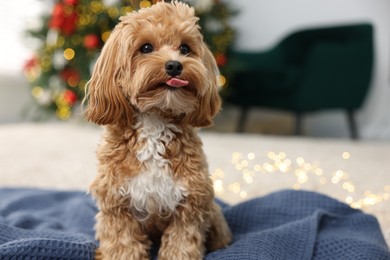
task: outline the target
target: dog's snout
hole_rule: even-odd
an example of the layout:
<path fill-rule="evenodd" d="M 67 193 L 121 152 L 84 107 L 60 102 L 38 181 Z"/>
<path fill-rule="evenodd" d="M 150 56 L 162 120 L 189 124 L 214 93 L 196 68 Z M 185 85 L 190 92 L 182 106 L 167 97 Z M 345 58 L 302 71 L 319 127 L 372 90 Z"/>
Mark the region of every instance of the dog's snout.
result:
<path fill-rule="evenodd" d="M 183 64 L 176 60 L 171 60 L 167 62 L 166 63 L 165 65 L 166 73 L 172 77 L 180 75 L 183 69 Z"/>

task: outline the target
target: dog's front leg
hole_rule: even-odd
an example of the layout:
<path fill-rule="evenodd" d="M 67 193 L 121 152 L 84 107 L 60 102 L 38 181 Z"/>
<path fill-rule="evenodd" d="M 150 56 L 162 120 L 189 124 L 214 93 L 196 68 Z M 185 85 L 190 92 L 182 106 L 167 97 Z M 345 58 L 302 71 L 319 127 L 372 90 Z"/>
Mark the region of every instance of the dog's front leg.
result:
<path fill-rule="evenodd" d="M 232 239 L 232 235 L 230 230 L 221 210 L 220 206 L 213 202 L 212 207 L 211 222 L 211 226 L 209 232 L 208 230 L 207 249 L 210 251 L 214 251 L 228 246 Z"/>
<path fill-rule="evenodd" d="M 206 231 L 209 225 L 206 218 L 204 218 L 204 213 L 194 211 L 190 209 L 192 207 L 183 207 L 179 206 L 175 215 L 170 224 L 165 231 L 161 239 L 161 245 L 159 250 L 158 259 L 160 260 L 183 259 L 189 259 L 194 260 L 203 259 L 205 248 L 204 244 Z"/>
<path fill-rule="evenodd" d="M 130 216 L 131 215 L 124 209 L 114 209 L 107 212 L 100 211 L 96 217 L 96 236 L 99 241 L 99 247 L 96 253 L 95 259 L 130 260 L 138 260 L 149 259 L 149 251 L 151 244 L 146 234 L 142 230 L 141 224 Z"/>

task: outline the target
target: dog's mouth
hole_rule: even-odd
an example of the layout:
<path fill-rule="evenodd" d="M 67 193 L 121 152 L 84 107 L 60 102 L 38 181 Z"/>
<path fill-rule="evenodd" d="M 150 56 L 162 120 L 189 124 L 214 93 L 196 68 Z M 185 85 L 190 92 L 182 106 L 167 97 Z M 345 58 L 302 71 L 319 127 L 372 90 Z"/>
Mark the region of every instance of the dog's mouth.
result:
<path fill-rule="evenodd" d="M 161 89 L 165 89 L 169 91 L 174 91 L 185 90 L 193 93 L 196 94 L 196 92 L 194 88 L 190 83 L 189 81 L 177 78 L 171 78 L 163 82 L 158 84 L 154 87 L 150 89 L 152 90 Z"/>
<path fill-rule="evenodd" d="M 162 79 L 149 87 L 146 91 L 142 92 L 137 96 L 137 100 L 134 104 L 142 111 L 147 111 L 151 109 L 158 109 L 166 112 L 171 113 L 176 116 L 180 114 L 187 114 L 193 112 L 197 105 L 198 101 L 197 97 L 198 95 L 196 86 L 191 80 L 187 80 L 181 79 L 175 77 L 173 78 L 168 78 Z"/>
<path fill-rule="evenodd" d="M 172 78 L 168 80 L 164 83 L 170 87 L 175 88 L 179 88 L 184 87 L 189 85 L 189 81 L 177 78 Z"/>

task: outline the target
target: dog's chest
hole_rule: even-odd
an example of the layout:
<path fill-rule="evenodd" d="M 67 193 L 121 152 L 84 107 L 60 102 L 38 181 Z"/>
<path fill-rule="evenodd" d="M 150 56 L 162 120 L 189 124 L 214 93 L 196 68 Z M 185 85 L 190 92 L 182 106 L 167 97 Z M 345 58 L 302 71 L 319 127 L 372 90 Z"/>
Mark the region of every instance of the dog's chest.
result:
<path fill-rule="evenodd" d="M 134 127 L 140 130 L 137 141 L 143 145 L 136 153 L 137 158 L 141 164 L 141 172 L 132 178 L 121 188 L 120 193 L 124 196 L 129 197 L 132 209 L 136 211 L 141 216 L 146 217 L 151 214 L 158 214 L 162 215 L 173 211 L 179 203 L 183 200 L 187 193 L 186 189 L 179 183 L 173 179 L 172 175 L 171 162 L 164 157 L 166 150 L 166 146 L 175 138 L 176 134 L 182 132 L 177 126 L 169 123 L 153 114 L 149 115 L 145 114 L 141 114 L 138 118 L 138 122 Z"/>

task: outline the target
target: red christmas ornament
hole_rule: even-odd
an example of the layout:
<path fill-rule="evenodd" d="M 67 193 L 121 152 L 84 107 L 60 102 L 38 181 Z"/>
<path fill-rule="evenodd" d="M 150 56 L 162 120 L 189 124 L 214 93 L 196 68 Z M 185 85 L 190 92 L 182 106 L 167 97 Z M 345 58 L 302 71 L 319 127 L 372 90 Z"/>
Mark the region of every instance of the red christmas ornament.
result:
<path fill-rule="evenodd" d="M 78 4 L 78 0 L 64 0 L 64 3 L 68 5 L 73 5 L 74 6 Z"/>
<path fill-rule="evenodd" d="M 226 65 L 227 61 L 227 59 L 225 55 L 221 53 L 217 53 L 215 56 L 216 61 L 218 66 L 222 66 Z"/>
<path fill-rule="evenodd" d="M 60 77 L 70 86 L 72 87 L 76 87 L 79 82 L 81 77 L 80 74 L 77 70 L 70 68 L 66 68 L 60 73 Z"/>
<path fill-rule="evenodd" d="M 84 47 L 88 49 L 93 49 L 99 47 L 100 43 L 100 39 L 97 35 L 93 34 L 89 34 L 84 37 Z"/>
<path fill-rule="evenodd" d="M 49 27 L 61 31 L 64 35 L 68 35 L 68 36 L 73 34 L 76 28 L 76 22 L 78 17 L 77 13 L 74 8 L 77 3 L 77 0 L 67 0 L 63 3 L 57 3 L 54 7 L 52 12 L 52 16 L 49 22 Z"/>
<path fill-rule="evenodd" d="M 63 93 L 63 97 L 64 101 L 68 103 L 69 105 L 73 105 L 75 104 L 77 100 L 77 96 L 73 91 L 69 90 L 65 90 Z"/>
<path fill-rule="evenodd" d="M 72 12 L 66 19 L 62 27 L 62 33 L 69 36 L 73 34 L 76 28 L 76 24 L 77 18 L 78 17 L 76 12 Z"/>
<path fill-rule="evenodd" d="M 52 12 L 52 16 L 50 21 L 49 23 L 49 27 L 51 28 L 60 30 L 64 21 L 65 18 L 63 14 L 64 12 L 64 5 L 61 3 L 57 3 L 54 7 Z"/>
<path fill-rule="evenodd" d="M 31 71 L 29 70 L 33 69 L 39 65 L 39 64 L 38 60 L 36 56 L 34 56 L 32 57 L 26 61 L 23 67 L 24 71 Z"/>

